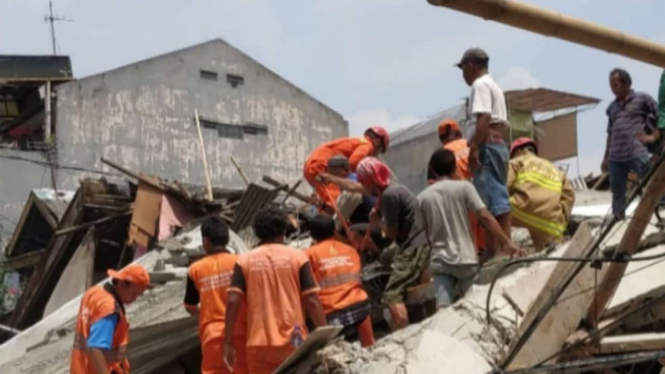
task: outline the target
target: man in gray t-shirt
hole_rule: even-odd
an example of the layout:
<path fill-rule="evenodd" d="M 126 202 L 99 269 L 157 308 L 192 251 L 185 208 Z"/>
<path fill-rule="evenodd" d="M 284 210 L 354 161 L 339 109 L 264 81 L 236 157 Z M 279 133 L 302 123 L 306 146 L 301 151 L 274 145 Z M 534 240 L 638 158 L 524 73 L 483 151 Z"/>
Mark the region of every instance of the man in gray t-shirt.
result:
<path fill-rule="evenodd" d="M 515 246 L 503 232 L 497 221 L 487 209 L 473 185 L 467 181 L 453 180 L 456 170 L 455 154 L 446 149 L 439 149 L 431 156 L 429 164 L 430 172 L 436 174 L 437 181 L 424 190 L 418 197 L 424 221 L 424 225 L 432 250 L 430 266 L 437 300 L 437 307 L 442 308 L 450 305 L 470 289 L 475 279 L 479 265 L 494 255 L 489 249 L 480 262 L 477 257 L 468 214 L 473 211 L 488 231 L 500 239 L 501 245 L 501 252 L 510 255 L 520 255 L 524 252 Z"/>

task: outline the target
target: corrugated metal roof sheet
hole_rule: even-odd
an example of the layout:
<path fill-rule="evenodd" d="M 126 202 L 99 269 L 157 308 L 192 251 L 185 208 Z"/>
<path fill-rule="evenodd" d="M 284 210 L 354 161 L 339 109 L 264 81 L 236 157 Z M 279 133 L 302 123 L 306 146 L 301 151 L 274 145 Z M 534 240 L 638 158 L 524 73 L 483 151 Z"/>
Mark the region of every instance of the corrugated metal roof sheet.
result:
<path fill-rule="evenodd" d="M 410 142 L 410 141 L 435 134 L 441 121 L 451 118 L 457 121 L 464 130 L 466 119 L 466 104 L 460 104 L 458 105 L 435 114 L 423 121 L 419 122 L 412 126 L 396 131 L 390 135 L 390 146 L 388 150 L 389 153 L 391 148 L 401 144 Z"/>
<path fill-rule="evenodd" d="M 431 116 L 427 119 L 409 127 L 397 131 L 391 134 L 391 142 L 388 153 L 392 147 L 417 139 L 437 133 L 438 125 L 443 119 L 454 119 L 464 128 L 464 124 L 466 121 L 466 105 L 463 103 L 456 106 L 435 114 Z"/>
<path fill-rule="evenodd" d="M 562 109 L 600 103 L 600 99 L 544 88 L 538 88 L 536 89 L 530 89 L 506 91 L 505 96 L 510 109 L 535 112 L 547 112 Z"/>
<path fill-rule="evenodd" d="M 27 81 L 52 80 L 68 80 L 72 79 L 72 68 L 69 56 L 39 56 L 17 55 L 0 55 L 0 81 L 10 81 L 14 82 Z"/>

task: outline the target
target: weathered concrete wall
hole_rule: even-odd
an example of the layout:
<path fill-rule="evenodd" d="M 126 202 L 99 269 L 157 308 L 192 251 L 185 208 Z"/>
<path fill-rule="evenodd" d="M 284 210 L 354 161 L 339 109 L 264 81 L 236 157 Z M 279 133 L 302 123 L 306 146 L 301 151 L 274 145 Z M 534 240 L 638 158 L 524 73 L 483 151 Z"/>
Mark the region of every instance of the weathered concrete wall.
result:
<path fill-rule="evenodd" d="M 196 126 L 194 122 L 194 108 L 198 109 L 200 117 L 222 123 L 233 124 L 253 123 L 268 126 L 268 136 L 245 134 L 242 140 L 220 137 L 215 129 L 202 128 L 213 184 L 228 187 L 239 187 L 243 183 L 228 157 L 234 155 L 250 179 L 256 181 L 266 174 L 285 181 L 294 181 L 301 178 L 303 163 L 313 147 L 325 141 L 348 134 L 348 126 L 341 116 L 223 41 L 215 40 L 209 42 L 114 70 L 109 72 L 59 86 L 57 109 L 57 139 L 61 145 L 59 159 L 73 166 L 110 170 L 99 161 L 102 156 L 133 169 L 175 180 L 204 185 L 205 179 Z M 74 188 L 81 175 L 60 175 L 61 187 Z M 226 81 L 226 73 L 244 77 L 244 84 L 234 88 Z M 218 81 L 201 80 L 200 69 L 218 73 Z"/>
<path fill-rule="evenodd" d="M 30 161 L 42 162 L 46 162 L 45 158 L 38 152 L 30 152 L 14 150 L 0 149 L 0 251 L 4 251 L 4 246 L 8 241 L 13 232 L 16 222 L 19 220 L 23 207 L 29 196 L 31 189 L 45 187 L 51 187 L 50 169 L 46 166 L 42 166 Z"/>

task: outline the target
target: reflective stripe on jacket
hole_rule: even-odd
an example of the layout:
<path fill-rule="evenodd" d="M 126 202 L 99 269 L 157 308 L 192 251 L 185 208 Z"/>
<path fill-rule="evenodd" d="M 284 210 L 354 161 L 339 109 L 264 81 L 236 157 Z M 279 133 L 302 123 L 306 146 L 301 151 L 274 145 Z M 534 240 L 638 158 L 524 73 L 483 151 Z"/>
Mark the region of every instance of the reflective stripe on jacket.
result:
<path fill-rule="evenodd" d="M 114 333 L 110 350 L 102 350 L 107 362 L 107 367 L 110 373 L 129 374 L 129 364 L 126 354 L 127 346 L 129 339 L 129 325 L 126 319 L 124 309 L 108 288 L 112 286 L 95 286 L 86 291 L 82 299 L 77 318 L 74 342 L 71 358 L 70 374 L 85 374 L 96 373 L 89 356 L 87 344 L 91 326 L 99 320 L 114 313 L 118 314 L 118 321 Z"/>
<path fill-rule="evenodd" d="M 575 199 L 574 191 L 564 172 L 549 161 L 531 153 L 527 153 L 510 161 L 508 180 L 508 189 L 510 197 L 511 213 L 516 219 L 533 228 L 544 232 L 555 237 L 562 237 L 566 229 L 568 221 Z"/>
<path fill-rule="evenodd" d="M 305 251 L 309 258 L 313 273 L 318 284 L 321 289 L 318 295 L 326 315 L 368 299 L 367 295 L 362 287 L 361 274 L 361 260 L 355 248 L 333 239 L 323 241 L 311 247 Z"/>

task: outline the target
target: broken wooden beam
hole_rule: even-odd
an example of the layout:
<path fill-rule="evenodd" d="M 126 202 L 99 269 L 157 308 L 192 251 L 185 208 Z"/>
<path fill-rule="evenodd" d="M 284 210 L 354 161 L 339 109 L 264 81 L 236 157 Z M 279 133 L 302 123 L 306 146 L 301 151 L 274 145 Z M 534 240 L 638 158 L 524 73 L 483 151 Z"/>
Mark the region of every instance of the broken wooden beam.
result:
<path fill-rule="evenodd" d="M 102 157 L 101 162 L 115 169 L 132 178 L 145 183 L 149 185 L 154 188 L 158 189 L 161 191 L 166 191 L 161 184 L 152 180 L 151 178 L 147 178 L 120 165 L 116 163 L 106 159 Z"/>
<path fill-rule="evenodd" d="M 197 109 L 194 109 L 195 119 L 195 123 L 197 128 L 199 141 L 200 143 L 202 158 L 207 189 L 208 196 L 208 200 L 213 201 L 213 196 L 211 180 L 207 159 L 207 157 L 202 132 Z"/>
<path fill-rule="evenodd" d="M 609 336 L 602 339 L 598 348 L 597 353 L 610 354 L 657 350 L 665 349 L 665 333 L 643 333 L 641 334 L 624 335 L 614 336 Z"/>
<path fill-rule="evenodd" d="M 45 252 L 45 248 L 41 250 L 33 251 L 17 256 L 9 258 L 2 264 L 4 268 L 9 269 L 20 269 L 32 266 L 38 264 Z"/>
<path fill-rule="evenodd" d="M 652 176 L 636 209 L 632 219 L 631 219 L 621 240 L 616 254 L 617 256 L 632 255 L 636 250 L 641 238 L 650 222 L 651 217 L 662 196 L 662 192 L 665 188 L 665 162 L 661 162 Z M 616 291 L 628 265 L 628 262 L 617 262 L 609 265 L 606 273 L 598 285 L 598 289 L 592 302 L 588 309 L 585 320 L 589 326 L 594 327 L 597 325 L 596 316 L 601 316 L 609 302 Z"/>
<path fill-rule="evenodd" d="M 299 179 L 289 190 L 286 194 L 282 201 L 281 205 L 283 206 L 286 202 L 290 196 L 292 196 L 300 185 L 302 181 L 302 179 Z"/>
<path fill-rule="evenodd" d="M 262 181 L 276 188 L 278 187 L 282 187 L 284 184 L 268 176 L 263 176 Z M 294 191 L 291 195 L 302 201 L 306 203 L 310 203 L 310 198 L 296 191 Z"/>
<path fill-rule="evenodd" d="M 238 163 L 236 159 L 232 156 L 230 156 L 230 158 L 233 164 L 234 165 L 245 184 L 247 186 L 249 186 L 251 182 L 245 174 L 243 170 Z"/>
<path fill-rule="evenodd" d="M 100 219 L 94 221 L 88 222 L 75 226 L 65 228 L 59 230 L 55 232 L 54 236 L 59 236 L 73 232 L 80 231 L 100 224 L 108 222 L 121 217 L 131 215 L 133 210 L 128 210 L 120 214 L 104 217 Z"/>

